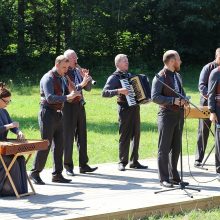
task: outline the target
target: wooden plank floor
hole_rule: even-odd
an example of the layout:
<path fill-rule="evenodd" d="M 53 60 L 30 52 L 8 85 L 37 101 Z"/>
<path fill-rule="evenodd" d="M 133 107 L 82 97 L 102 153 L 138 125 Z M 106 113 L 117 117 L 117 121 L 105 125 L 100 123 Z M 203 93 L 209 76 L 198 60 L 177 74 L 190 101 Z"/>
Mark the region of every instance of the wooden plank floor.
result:
<path fill-rule="evenodd" d="M 79 174 L 77 169 L 75 169 L 76 176 L 72 178 L 72 182 L 68 184 L 51 183 L 51 170 L 44 170 L 41 175 L 42 179 L 47 183 L 43 186 L 34 185 L 37 195 L 29 196 L 19 199 L 11 197 L 0 198 L 0 215 L 2 220 L 25 219 L 97 219 L 126 219 L 133 216 L 137 217 L 141 216 L 154 214 L 180 211 L 185 209 L 188 210 L 198 208 L 211 208 L 220 204 L 220 182 L 214 179 L 216 178 L 214 163 L 214 155 L 211 155 L 207 165 L 208 171 L 197 169 L 193 167 L 194 157 L 190 157 L 189 160 L 191 165 L 192 173 L 197 180 L 204 182 L 213 180 L 212 182 L 202 183 L 196 182 L 190 175 L 188 163 L 188 158 L 184 156 L 184 180 L 190 182 L 190 186 L 194 186 L 200 188 L 202 192 L 198 192 L 189 190 L 192 194 L 194 198 L 189 198 L 183 190 L 178 190 L 156 194 L 153 193 L 161 188 L 158 182 L 157 163 L 157 159 L 149 159 L 141 161 L 144 164 L 148 165 L 150 169 L 144 170 L 136 170 L 127 168 L 125 172 L 117 171 L 117 163 L 107 164 L 100 164 L 97 172 L 90 174 Z"/>

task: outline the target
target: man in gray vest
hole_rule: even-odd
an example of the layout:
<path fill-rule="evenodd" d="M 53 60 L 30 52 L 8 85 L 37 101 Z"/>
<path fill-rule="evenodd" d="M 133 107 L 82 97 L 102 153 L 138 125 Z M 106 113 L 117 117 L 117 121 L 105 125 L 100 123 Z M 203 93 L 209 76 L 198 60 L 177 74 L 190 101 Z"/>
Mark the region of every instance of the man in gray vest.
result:
<path fill-rule="evenodd" d="M 87 153 L 87 134 L 86 121 L 85 102 L 83 96 L 82 90 L 91 91 L 91 85 L 92 79 L 90 75 L 88 70 L 84 69 L 80 70 L 77 66 L 77 61 L 78 57 L 74 50 L 68 50 L 63 53 L 69 59 L 69 67 L 68 71 L 65 76 L 71 81 L 66 83 L 74 83 L 76 90 L 80 92 L 81 96 L 81 99 L 78 98 L 64 104 L 64 162 L 64 166 L 66 170 L 66 174 L 70 176 L 74 176 L 74 165 L 72 157 L 73 155 L 73 143 L 75 138 L 79 153 L 79 172 L 81 173 L 94 172 L 98 167 L 91 168 L 88 164 L 89 159 Z"/>
<path fill-rule="evenodd" d="M 63 77 L 68 70 L 69 62 L 65 56 L 61 55 L 56 58 L 55 62 L 55 66 L 47 73 L 43 76 L 40 82 L 40 92 L 41 96 L 39 118 L 39 123 L 41 135 L 41 138 L 49 140 L 49 146 L 47 150 L 42 150 L 37 152 L 33 163 L 33 167 L 31 171 L 30 177 L 34 182 L 36 184 L 43 185 L 45 184 L 40 177 L 40 173 L 45 166 L 52 142 L 54 142 L 52 149 L 53 163 L 52 182 L 63 183 L 68 183 L 72 180 L 67 179 L 62 176 L 63 164 L 62 157 L 63 159 L 63 113 L 62 113 L 64 102 L 74 99 L 75 97 L 79 95 L 78 93 L 73 91 L 68 95 L 64 95 L 65 91 L 65 85 Z"/>
<path fill-rule="evenodd" d="M 163 57 L 164 67 L 153 79 L 151 96 L 153 101 L 160 106 L 158 114 L 158 130 L 159 134 L 158 147 L 158 168 L 160 184 L 161 186 L 170 188 L 174 185 L 178 185 L 181 181 L 177 168 L 178 161 L 182 144 L 182 133 L 184 121 L 184 111 L 183 107 L 187 102 L 183 99 L 179 98 L 177 94 L 173 90 L 185 97 L 185 93 L 182 87 L 182 81 L 179 73 L 181 62 L 182 64 L 179 54 L 173 50 L 169 50 L 164 53 Z M 172 90 L 163 84 L 164 83 L 174 89 Z M 185 186 L 189 183 L 184 182 Z"/>
<path fill-rule="evenodd" d="M 218 67 L 211 71 L 208 83 L 208 107 L 210 111 L 210 119 L 215 125 L 215 163 L 217 176 L 217 180 L 220 181 L 220 67 Z"/>
<path fill-rule="evenodd" d="M 216 51 L 215 55 L 215 59 L 214 61 L 209 63 L 204 66 L 200 74 L 198 88 L 201 96 L 200 97 L 200 105 L 203 106 L 207 106 L 208 104 L 208 100 L 207 102 L 208 96 L 208 82 L 211 71 L 220 65 L 220 48 L 217 48 Z M 194 162 L 195 167 L 200 167 L 205 153 L 206 148 L 209 135 L 209 130 L 211 126 L 211 121 L 208 119 L 199 119 L 198 134 L 196 151 L 195 160 L 195 164 Z"/>
<path fill-rule="evenodd" d="M 119 156 L 118 171 L 125 171 L 125 168 L 129 162 L 129 167 L 135 169 L 146 169 L 149 167 L 143 165 L 139 163 L 138 158 L 139 160 L 139 153 L 138 155 L 140 136 L 140 106 L 138 105 L 129 106 L 126 96 L 129 92 L 127 88 L 122 88 L 120 79 L 128 79 L 133 75 L 129 72 L 128 74 L 129 62 L 126 54 L 118 54 L 115 58 L 115 63 L 116 71 L 109 76 L 105 85 L 102 92 L 102 96 L 108 98 L 112 97 L 117 96 L 118 111 L 119 121 Z M 131 154 L 129 159 L 129 148 L 131 148 Z"/>

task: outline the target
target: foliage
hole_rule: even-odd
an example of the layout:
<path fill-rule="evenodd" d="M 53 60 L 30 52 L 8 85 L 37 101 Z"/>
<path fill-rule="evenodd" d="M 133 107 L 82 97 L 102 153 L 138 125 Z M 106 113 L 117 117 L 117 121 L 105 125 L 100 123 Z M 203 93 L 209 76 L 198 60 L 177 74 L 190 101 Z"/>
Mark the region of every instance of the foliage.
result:
<path fill-rule="evenodd" d="M 191 63 L 199 63 L 213 59 L 214 51 L 220 44 L 219 38 L 220 32 L 220 16 L 219 12 L 220 0 L 178 0 L 113 0 L 109 1 L 105 0 L 82 0 L 78 1 L 70 0 L 47 0 L 49 1 L 37 0 L 33 1 L 27 0 L 8 0 L 2 2 L 0 6 L 0 73 L 12 73 L 22 72 L 26 74 L 34 68 L 35 70 L 41 64 L 46 56 L 51 65 L 55 56 L 61 53 L 68 48 L 74 48 L 79 54 L 81 64 L 85 64 L 91 68 L 103 63 L 107 60 L 112 60 L 117 53 L 124 53 L 128 54 L 131 60 L 138 59 L 149 63 L 161 60 L 161 56 L 164 51 L 168 49 L 175 49 L 179 51 L 184 61 Z"/>

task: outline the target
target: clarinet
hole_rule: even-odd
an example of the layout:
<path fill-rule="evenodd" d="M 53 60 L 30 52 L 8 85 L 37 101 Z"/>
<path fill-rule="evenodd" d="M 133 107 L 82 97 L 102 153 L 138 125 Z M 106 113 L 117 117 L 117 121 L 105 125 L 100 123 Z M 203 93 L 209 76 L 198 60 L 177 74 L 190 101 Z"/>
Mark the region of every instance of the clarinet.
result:
<path fill-rule="evenodd" d="M 81 76 L 83 77 L 83 76 L 82 72 L 84 68 L 83 68 L 78 64 L 76 64 L 76 66 L 80 71 Z M 93 80 L 92 78 L 91 81 L 92 85 L 96 85 L 97 81 Z"/>

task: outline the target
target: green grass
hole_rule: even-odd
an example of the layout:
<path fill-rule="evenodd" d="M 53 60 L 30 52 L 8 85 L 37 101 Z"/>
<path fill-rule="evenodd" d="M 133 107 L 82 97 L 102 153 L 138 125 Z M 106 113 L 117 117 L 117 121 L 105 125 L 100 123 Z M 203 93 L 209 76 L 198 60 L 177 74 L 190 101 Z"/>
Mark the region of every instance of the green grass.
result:
<path fill-rule="evenodd" d="M 220 214 L 219 209 L 215 208 L 216 209 L 206 210 L 205 211 L 199 210 L 195 210 L 188 212 L 184 212 L 174 215 L 169 214 L 162 216 L 152 216 L 139 219 L 137 220 L 175 220 L 173 219 L 178 220 L 216 220 L 220 219 Z M 133 218 L 132 220 L 134 220 Z"/>
<path fill-rule="evenodd" d="M 118 120 L 116 98 L 102 98 L 101 95 L 102 88 L 108 75 L 103 75 L 95 80 L 98 80 L 98 85 L 93 88 L 91 92 L 84 92 L 86 103 L 88 138 L 88 152 L 90 160 L 90 164 L 118 161 Z M 40 136 L 37 119 L 39 108 L 39 92 L 38 85 L 32 86 L 29 84 L 24 83 L 19 85 L 13 85 L 12 94 L 12 102 L 8 108 L 9 113 L 13 119 L 20 122 L 20 127 L 27 139 L 33 139 L 40 138 Z M 141 135 L 139 155 L 141 159 L 156 157 L 157 155 L 157 144 L 158 140 L 157 125 L 157 116 L 158 106 L 153 103 L 141 106 Z M 192 97 L 191 101 L 197 105 L 199 102 L 199 94 L 197 90 L 198 77 L 199 69 L 193 70 L 192 68 L 184 70 L 184 82 L 186 93 Z M 186 120 L 189 148 L 190 154 L 194 154 L 196 145 L 198 121 L 197 119 Z M 184 128 L 183 139 L 183 151 L 185 155 L 187 151 L 186 137 Z M 76 166 L 78 163 L 78 153 L 74 144 L 74 159 Z M 47 163 L 47 167 L 51 167 L 51 156 L 49 156 Z M 214 137 L 211 137 L 209 143 L 209 148 L 212 146 Z M 14 137 L 14 135 L 10 133 L 9 137 Z M 31 165 L 31 162 L 28 163 L 28 169 Z"/>

